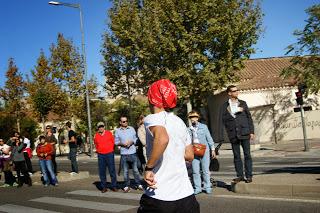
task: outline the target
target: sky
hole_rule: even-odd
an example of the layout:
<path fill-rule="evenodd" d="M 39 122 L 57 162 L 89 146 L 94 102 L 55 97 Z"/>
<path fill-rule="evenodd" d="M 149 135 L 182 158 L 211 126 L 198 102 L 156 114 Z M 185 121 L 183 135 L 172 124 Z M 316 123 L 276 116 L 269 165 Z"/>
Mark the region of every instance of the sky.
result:
<path fill-rule="evenodd" d="M 61 6 L 53 6 L 48 4 L 49 0 L 0 0 L 0 87 L 4 86 L 5 78 L 5 73 L 8 67 L 8 59 L 12 57 L 23 76 L 30 75 L 30 71 L 34 68 L 41 49 L 43 49 L 47 57 L 49 56 L 49 48 L 52 43 L 56 43 L 58 32 L 62 33 L 67 39 L 72 39 L 75 45 L 81 50 L 81 38 L 79 12 L 77 9 Z M 285 48 L 297 40 L 293 35 L 294 30 L 303 28 L 308 17 L 304 10 L 315 4 L 319 4 L 320 0 L 262 0 L 262 10 L 264 14 L 263 21 L 263 33 L 255 46 L 257 52 L 250 58 L 263 58 L 284 56 L 286 52 Z M 100 64 L 102 57 L 100 53 L 102 42 L 102 34 L 106 31 L 107 27 L 108 15 L 107 11 L 112 6 L 110 0 L 64 0 L 64 2 L 81 4 L 83 12 L 86 51 L 88 70 L 88 76 L 94 74 L 101 85 L 104 80 L 103 73 L 103 69 Z"/>

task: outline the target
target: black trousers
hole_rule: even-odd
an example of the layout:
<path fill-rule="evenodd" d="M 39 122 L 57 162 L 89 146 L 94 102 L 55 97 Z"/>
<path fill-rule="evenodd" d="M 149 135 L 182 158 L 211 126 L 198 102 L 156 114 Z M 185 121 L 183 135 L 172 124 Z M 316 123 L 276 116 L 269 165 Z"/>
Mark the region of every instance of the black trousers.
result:
<path fill-rule="evenodd" d="M 200 207 L 194 195 L 191 195 L 185 198 L 179 200 L 173 201 L 164 201 L 156 199 L 149 197 L 146 195 L 142 195 L 140 202 L 140 206 L 137 212 L 140 213 L 200 213 Z"/>
<path fill-rule="evenodd" d="M 27 173 L 26 165 L 25 161 L 14 161 L 15 169 L 17 173 L 18 178 L 18 182 L 19 186 L 22 186 L 24 182 L 25 183 L 26 183 L 31 186 L 32 182 L 28 172 Z M 20 175 L 23 174 L 23 177 Z"/>
<path fill-rule="evenodd" d="M 57 175 L 57 168 L 56 157 L 56 153 L 54 153 L 53 155 L 52 153 L 51 159 L 53 166 L 54 173 Z"/>
<path fill-rule="evenodd" d="M 27 171 L 33 173 L 33 169 L 31 161 L 27 152 L 24 152 L 25 161 L 26 163 Z"/>
<path fill-rule="evenodd" d="M 240 146 L 241 144 L 244 154 L 244 159 L 245 175 L 247 178 L 251 178 L 252 176 L 252 160 L 250 152 L 250 141 L 249 139 L 246 139 L 242 140 L 238 140 L 235 142 L 231 143 L 234 157 L 234 162 L 235 168 L 237 175 L 237 177 L 244 177 L 243 172 L 243 163 L 241 157 L 240 150 Z"/>

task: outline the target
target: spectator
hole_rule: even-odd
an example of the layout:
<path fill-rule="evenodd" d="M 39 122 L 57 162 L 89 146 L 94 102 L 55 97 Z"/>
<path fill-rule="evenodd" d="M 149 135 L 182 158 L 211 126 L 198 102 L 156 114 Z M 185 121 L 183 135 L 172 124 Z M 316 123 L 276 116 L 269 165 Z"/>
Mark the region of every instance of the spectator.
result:
<path fill-rule="evenodd" d="M 15 137 L 11 140 L 14 140 L 13 145 L 12 152 L 11 154 L 12 158 L 18 178 L 18 187 L 20 187 L 24 184 L 22 183 L 26 183 L 30 186 L 32 186 L 32 181 L 27 170 L 24 155 L 23 153 L 24 145 L 21 141 L 21 138 Z"/>
<path fill-rule="evenodd" d="M 142 173 L 146 162 L 146 136 L 145 127 L 143 121 L 144 123 L 144 115 L 140 115 L 138 121 L 137 125 L 138 127 L 137 132 L 138 138 L 139 143 L 137 143 L 138 146 L 137 153 L 140 163 L 141 168 L 138 169 L 141 170 Z"/>
<path fill-rule="evenodd" d="M 78 174 L 78 170 L 77 155 L 77 147 L 76 134 L 71 128 L 71 122 L 68 121 L 66 124 L 66 125 L 68 132 L 68 136 L 69 152 L 69 158 L 71 162 L 71 169 L 72 169 L 70 173 L 72 175 Z"/>
<path fill-rule="evenodd" d="M 27 170 L 30 176 L 34 173 L 33 170 L 31 159 L 32 157 L 32 153 L 31 144 L 30 140 L 26 137 L 23 137 L 23 142 L 25 147 L 23 151 L 24 157 L 25 157 L 26 165 Z"/>
<path fill-rule="evenodd" d="M 252 180 L 252 160 L 250 152 L 250 140 L 254 140 L 254 127 L 253 123 L 252 118 L 247 105 L 245 101 L 238 99 L 239 92 L 236 86 L 232 85 L 227 87 L 227 91 L 229 98 L 220 108 L 220 121 L 221 125 L 220 132 L 220 141 L 222 144 L 224 139 L 223 134 L 223 127 L 225 127 L 227 131 L 228 137 L 231 143 L 234 157 L 234 161 L 235 169 L 237 174 L 237 178 L 233 179 L 234 183 L 239 183 L 237 182 L 244 181 L 251 184 Z M 241 159 L 240 148 L 241 144 L 244 153 L 245 169 L 246 180 L 244 177 L 243 172 L 243 164 Z"/>
<path fill-rule="evenodd" d="M 51 160 L 54 153 L 54 148 L 53 150 L 52 144 L 48 143 L 45 136 L 40 136 L 39 139 L 39 143 L 36 149 L 37 155 L 39 158 L 40 168 L 44 179 L 44 183 L 45 187 L 49 186 L 50 182 L 51 179 L 51 185 L 57 186 L 58 184 L 58 182 L 54 171 L 52 162 Z M 49 177 L 48 175 L 50 175 L 50 179 Z"/>
<path fill-rule="evenodd" d="M 58 141 L 57 140 L 55 136 L 52 131 L 52 126 L 47 124 L 46 129 L 45 141 L 52 146 L 53 150 L 53 151 L 51 155 L 51 161 L 53 165 L 53 169 L 56 176 L 57 175 L 57 171 L 56 154 L 56 145 Z"/>
<path fill-rule="evenodd" d="M 111 190 L 114 191 L 118 191 L 117 188 L 117 183 L 115 166 L 114 155 L 114 138 L 111 132 L 106 130 L 105 131 L 105 126 L 103 122 L 99 122 L 97 125 L 98 131 L 95 135 L 94 139 L 94 143 L 96 147 L 96 151 L 98 155 L 98 161 L 99 175 L 101 183 L 101 188 L 102 188 L 101 192 L 103 193 L 107 192 L 106 177 L 106 167 L 108 167 L 109 172 L 111 179 Z"/>
<path fill-rule="evenodd" d="M 11 147 L 6 144 L 4 140 L 0 138 L 0 179 L 2 171 L 4 174 L 4 185 L 0 186 L 3 187 L 17 186 L 16 181 L 15 183 L 15 178 L 12 173 L 11 169 L 11 165 L 10 152 Z"/>
<path fill-rule="evenodd" d="M 195 190 L 193 194 L 198 194 L 202 192 L 201 170 L 203 179 L 205 192 L 208 194 L 212 194 L 212 186 L 210 180 L 210 174 L 209 170 L 210 162 L 211 157 L 215 159 L 215 153 L 214 142 L 206 125 L 199 122 L 200 114 L 196 111 L 191 111 L 188 115 L 192 125 L 189 127 L 189 131 L 192 138 L 192 143 L 194 144 L 198 143 L 203 144 L 207 147 L 206 148 L 204 156 L 195 156 L 192 162 L 193 180 Z"/>
<path fill-rule="evenodd" d="M 128 120 L 126 116 L 121 116 L 120 119 L 120 128 L 117 128 L 115 132 L 115 144 L 121 147 L 120 149 L 121 159 L 121 164 L 123 168 L 124 176 L 125 188 L 124 186 L 123 191 L 126 193 L 130 191 L 129 165 L 130 162 L 132 165 L 133 173 L 135 181 L 135 182 L 138 186 L 138 189 L 143 190 L 143 188 L 140 182 L 140 177 L 138 169 L 138 159 L 136 153 L 136 149 L 135 145 L 137 140 L 136 132 L 133 127 L 129 126 L 128 125 Z"/>

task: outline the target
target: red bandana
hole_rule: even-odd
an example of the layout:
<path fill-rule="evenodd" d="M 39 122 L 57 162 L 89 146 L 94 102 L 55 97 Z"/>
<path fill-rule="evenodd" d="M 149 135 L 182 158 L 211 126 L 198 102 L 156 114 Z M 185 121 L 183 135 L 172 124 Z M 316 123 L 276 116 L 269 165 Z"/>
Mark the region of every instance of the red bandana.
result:
<path fill-rule="evenodd" d="M 176 106 L 177 100 L 177 90 L 175 85 L 167 79 L 162 79 L 155 82 L 149 87 L 148 94 L 148 98 L 150 103 L 155 106 L 159 108 L 173 108 Z"/>

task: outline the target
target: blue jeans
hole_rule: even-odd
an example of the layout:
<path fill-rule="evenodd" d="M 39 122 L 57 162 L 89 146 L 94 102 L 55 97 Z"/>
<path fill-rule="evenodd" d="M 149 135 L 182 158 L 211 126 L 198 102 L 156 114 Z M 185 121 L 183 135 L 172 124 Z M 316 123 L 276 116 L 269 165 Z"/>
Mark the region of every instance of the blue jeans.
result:
<path fill-rule="evenodd" d="M 248 139 L 244 139 L 246 140 L 239 140 L 236 142 L 235 143 L 231 143 L 234 156 L 234 162 L 235 168 L 237 175 L 237 177 L 244 177 L 243 172 L 243 165 L 240 152 L 240 146 L 241 144 L 244 153 L 244 157 L 245 175 L 247 178 L 252 178 L 252 160 L 250 152 L 250 140 Z"/>
<path fill-rule="evenodd" d="M 201 166 L 203 180 L 204 184 L 204 188 L 207 193 L 211 193 L 212 191 L 212 186 L 210 180 L 210 174 L 209 170 L 210 160 L 210 151 L 208 147 L 208 145 L 204 156 L 203 157 L 199 157 L 195 156 L 193 161 L 192 162 L 193 179 L 195 191 L 195 193 L 201 192 L 202 190 L 201 183 L 203 182 L 201 181 L 200 166 Z"/>
<path fill-rule="evenodd" d="M 132 163 L 132 166 L 134 178 L 136 184 L 140 185 L 140 177 L 137 165 L 138 164 L 138 160 L 136 154 L 131 154 L 129 155 L 122 155 L 121 158 L 121 163 L 123 167 L 124 174 L 124 178 L 125 186 L 130 186 L 129 169 L 129 163 Z"/>
<path fill-rule="evenodd" d="M 114 152 L 106 154 L 99 154 L 98 152 L 98 161 L 99 175 L 102 189 L 106 188 L 107 187 L 106 182 L 106 167 L 108 167 L 108 170 L 111 178 L 111 182 L 112 188 L 116 188 L 117 186 L 116 172 L 115 167 Z"/>
<path fill-rule="evenodd" d="M 78 173 L 78 167 L 76 155 L 77 155 L 77 148 L 70 148 L 69 154 L 69 158 L 71 162 L 71 166 L 72 172 L 74 172 Z"/>
<path fill-rule="evenodd" d="M 50 179 L 49 181 L 48 172 L 51 178 L 52 184 L 56 184 L 58 182 L 54 172 L 53 165 L 51 160 L 39 160 L 41 172 L 42 172 L 45 184 L 50 184 Z"/>

